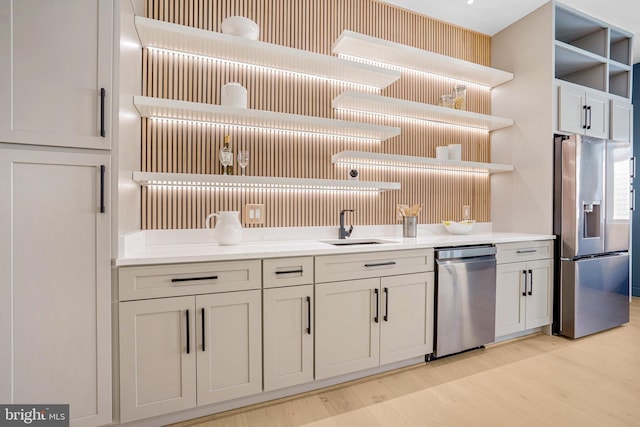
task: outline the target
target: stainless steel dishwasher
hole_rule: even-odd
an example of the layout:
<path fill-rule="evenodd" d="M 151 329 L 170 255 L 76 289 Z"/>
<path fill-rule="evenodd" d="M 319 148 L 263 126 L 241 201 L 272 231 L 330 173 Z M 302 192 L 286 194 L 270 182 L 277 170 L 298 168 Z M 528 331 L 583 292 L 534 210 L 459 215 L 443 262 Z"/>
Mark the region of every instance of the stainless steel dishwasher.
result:
<path fill-rule="evenodd" d="M 436 249 L 436 327 L 434 357 L 440 357 L 479 347 L 495 340 L 496 264 L 495 254 L 496 248 L 489 245 L 456 247 Z"/>

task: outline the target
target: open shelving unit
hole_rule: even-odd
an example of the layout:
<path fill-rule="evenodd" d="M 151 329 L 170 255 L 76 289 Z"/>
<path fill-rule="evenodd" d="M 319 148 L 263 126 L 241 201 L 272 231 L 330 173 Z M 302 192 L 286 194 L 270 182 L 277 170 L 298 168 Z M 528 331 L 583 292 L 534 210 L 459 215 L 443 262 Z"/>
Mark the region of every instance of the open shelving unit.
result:
<path fill-rule="evenodd" d="M 401 189 L 400 183 L 392 182 L 357 181 L 320 179 L 277 177 L 226 175 L 174 173 L 144 172 L 133 172 L 132 176 L 133 180 L 142 186 L 185 187 L 202 187 L 252 190 L 257 189 L 304 191 L 343 191 L 377 193 Z"/>
<path fill-rule="evenodd" d="M 476 162 L 448 160 L 442 160 L 431 158 L 368 152 L 354 151 L 343 151 L 332 155 L 332 162 L 335 164 L 342 164 L 352 166 L 376 166 L 411 169 L 442 170 L 451 171 L 489 174 L 513 172 L 514 167 L 510 165 Z"/>
<path fill-rule="evenodd" d="M 396 67 L 433 74 L 480 85 L 494 87 L 513 79 L 512 73 L 428 51 L 351 31 L 344 30 L 334 44 L 331 51 L 343 57 L 371 61 L 386 67 L 396 68 Z"/>
<path fill-rule="evenodd" d="M 426 104 L 378 95 L 349 91 L 342 93 L 333 100 L 332 105 L 334 109 L 413 119 L 475 128 L 491 131 L 514 125 L 513 119 L 492 116 L 466 111 Z"/>
<path fill-rule="evenodd" d="M 357 122 L 275 112 L 260 110 L 239 108 L 209 104 L 189 102 L 142 96 L 134 96 L 134 104 L 142 117 L 171 120 L 209 123 L 257 129 L 298 133 L 372 141 L 379 142 L 400 135 L 400 128 L 383 126 Z"/>
<path fill-rule="evenodd" d="M 225 34 L 167 22 L 136 16 L 135 25 L 143 47 L 158 49 L 190 55 L 201 56 L 248 65 L 278 70 L 286 73 L 309 75 L 324 79 L 335 80 L 378 89 L 383 89 L 400 78 L 400 72 L 393 70 L 355 62 L 335 57 L 260 41 L 251 40 Z"/>

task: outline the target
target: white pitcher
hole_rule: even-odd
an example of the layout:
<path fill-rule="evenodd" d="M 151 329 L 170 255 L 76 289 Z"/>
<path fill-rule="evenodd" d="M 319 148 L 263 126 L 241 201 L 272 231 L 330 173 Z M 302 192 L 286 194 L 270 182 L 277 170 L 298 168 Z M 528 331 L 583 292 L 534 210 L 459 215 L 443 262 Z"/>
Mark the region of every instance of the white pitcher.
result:
<path fill-rule="evenodd" d="M 205 224 L 206 228 L 210 230 L 210 220 L 213 216 L 217 217 L 217 222 L 213 231 L 213 235 L 220 245 L 234 245 L 240 242 L 242 235 L 242 226 L 239 217 L 239 211 L 222 211 L 220 212 L 211 214 L 206 217 Z"/>

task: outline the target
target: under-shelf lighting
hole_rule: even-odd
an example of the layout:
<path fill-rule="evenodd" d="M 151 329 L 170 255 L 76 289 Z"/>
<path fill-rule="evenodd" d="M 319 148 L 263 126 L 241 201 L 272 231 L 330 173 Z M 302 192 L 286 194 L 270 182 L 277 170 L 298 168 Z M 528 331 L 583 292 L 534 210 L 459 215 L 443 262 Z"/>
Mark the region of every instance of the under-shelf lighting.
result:
<path fill-rule="evenodd" d="M 177 119 L 164 117 L 152 116 L 148 118 L 154 121 L 173 123 L 178 123 L 204 125 L 219 127 L 228 127 L 248 130 L 267 131 L 275 133 L 299 136 L 309 136 L 329 138 L 337 138 L 372 143 L 379 143 L 384 139 L 374 138 L 353 136 L 330 133 L 285 129 L 262 126 L 246 125 L 242 125 L 233 123 L 202 121 L 187 119 Z"/>
<path fill-rule="evenodd" d="M 281 68 L 272 67 L 244 62 L 190 53 L 176 50 L 147 46 L 147 50 L 164 53 L 189 57 L 204 60 L 211 61 L 223 64 L 240 65 L 257 70 L 266 71 L 272 71 L 291 76 L 298 77 L 312 78 L 317 80 L 351 85 L 356 88 L 367 89 L 365 90 L 378 92 L 381 90 L 379 87 L 356 83 L 344 80 L 335 79 L 317 75 L 293 71 Z"/>

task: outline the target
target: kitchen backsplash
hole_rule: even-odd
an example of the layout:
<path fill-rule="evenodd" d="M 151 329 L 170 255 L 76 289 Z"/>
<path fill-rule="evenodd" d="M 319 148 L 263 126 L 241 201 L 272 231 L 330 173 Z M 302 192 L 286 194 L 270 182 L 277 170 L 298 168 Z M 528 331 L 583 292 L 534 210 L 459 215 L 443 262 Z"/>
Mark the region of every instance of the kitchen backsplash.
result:
<path fill-rule="evenodd" d="M 382 142 L 363 142 L 328 136 L 294 135 L 280 132 L 192 123 L 142 119 L 142 171 L 214 174 L 222 173 L 218 155 L 226 134 L 230 135 L 234 154 L 240 149 L 250 150 L 250 161 L 246 170 L 248 175 L 308 178 L 347 179 L 348 167 L 333 164 L 330 157 L 339 151 L 354 150 L 435 158 L 435 147 L 453 143 L 462 144 L 462 160 L 490 162 L 490 134 L 484 131 L 448 125 L 333 110 L 331 104 L 335 97 L 348 89 L 436 105 L 441 94 L 450 93 L 457 81 L 402 70 L 400 80 L 380 91 L 334 81 L 325 81 L 179 54 L 143 49 L 143 95 L 219 105 L 222 85 L 239 81 L 248 91 L 248 108 L 401 127 L 401 135 Z M 471 205 L 471 216 L 478 221 L 490 222 L 490 179 L 487 175 L 448 171 L 436 171 L 379 167 L 364 167 L 359 169 L 361 181 L 401 182 L 401 190 L 372 194 L 341 192 L 263 189 L 225 189 L 164 187 L 142 187 L 142 229 L 201 228 L 208 213 L 224 210 L 242 210 L 246 203 L 265 204 L 265 227 L 326 226 L 337 224 L 339 210 L 346 208 L 356 209 L 353 224 L 396 224 L 395 204 L 424 204 L 418 223 L 425 224 L 436 223 L 443 219 L 461 219 L 463 205 Z M 490 62 L 490 38 L 486 36 L 372 0 L 208 0 L 172 2 L 147 0 L 146 17 L 220 32 L 220 22 L 228 16 L 242 15 L 258 23 L 262 41 L 330 55 L 333 42 L 346 29 L 485 65 Z M 490 115 L 491 102 L 489 89 L 474 85 L 467 85 L 467 110 Z M 240 174 L 237 162 L 233 173 Z"/>

